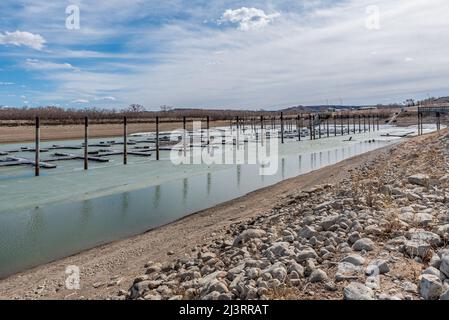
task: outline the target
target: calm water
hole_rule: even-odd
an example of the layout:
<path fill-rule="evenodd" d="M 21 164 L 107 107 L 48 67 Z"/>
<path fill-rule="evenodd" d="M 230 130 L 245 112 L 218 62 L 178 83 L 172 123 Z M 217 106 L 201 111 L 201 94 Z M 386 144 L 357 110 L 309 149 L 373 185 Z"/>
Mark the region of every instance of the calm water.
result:
<path fill-rule="evenodd" d="M 224 169 L 193 175 L 189 177 L 165 182 L 159 185 L 82 201 L 51 204 L 24 210 L 14 210 L 0 213 L 0 277 L 4 277 L 19 271 L 91 248 L 104 243 L 138 234 L 170 222 L 192 213 L 244 195 L 250 192 L 340 161 L 349 157 L 376 149 L 389 143 L 379 141 L 374 143 L 358 142 L 349 146 L 344 146 L 329 150 L 298 155 L 286 155 L 279 160 L 279 170 L 275 176 L 260 176 L 258 165 L 239 165 Z"/>

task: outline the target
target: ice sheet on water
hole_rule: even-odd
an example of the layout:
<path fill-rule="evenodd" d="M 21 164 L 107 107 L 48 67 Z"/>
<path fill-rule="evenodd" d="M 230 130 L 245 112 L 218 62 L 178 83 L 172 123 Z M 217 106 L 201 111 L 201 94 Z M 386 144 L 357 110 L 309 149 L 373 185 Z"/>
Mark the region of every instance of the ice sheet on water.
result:
<path fill-rule="evenodd" d="M 169 161 L 169 151 L 161 151 L 163 161 L 145 160 L 133 158 L 128 166 L 123 166 L 121 156 L 111 156 L 111 162 L 104 164 L 92 164 L 87 172 L 82 170 L 82 161 L 70 161 L 58 163 L 58 168 L 53 171 L 46 171 L 42 170 L 43 176 L 34 179 L 31 167 L 0 168 L 0 213 L 5 211 L 30 208 L 54 202 L 85 200 L 101 196 L 139 189 L 173 180 L 181 179 L 200 174 L 225 169 L 233 165 L 175 165 Z M 417 127 L 399 128 L 391 126 L 382 126 L 380 131 L 353 134 L 353 139 L 348 142 L 348 135 L 327 138 L 313 141 L 305 140 L 298 142 L 294 139 L 286 139 L 285 144 L 279 146 L 279 155 L 284 156 L 294 154 L 305 154 L 352 146 L 366 140 L 386 141 L 397 140 L 397 137 L 380 137 L 387 133 L 398 135 L 414 131 L 416 132 Z M 0 150 L 8 150 L 25 145 L 23 144 L 0 146 Z M 81 141 L 61 141 L 56 144 L 67 145 L 75 145 Z M 434 126 L 425 125 L 424 132 L 435 130 Z M 50 146 L 56 142 L 44 142 L 42 147 Z M 115 140 L 111 139 L 92 139 L 91 142 L 110 140 Z M 32 156 L 32 153 L 28 153 L 28 157 Z"/>

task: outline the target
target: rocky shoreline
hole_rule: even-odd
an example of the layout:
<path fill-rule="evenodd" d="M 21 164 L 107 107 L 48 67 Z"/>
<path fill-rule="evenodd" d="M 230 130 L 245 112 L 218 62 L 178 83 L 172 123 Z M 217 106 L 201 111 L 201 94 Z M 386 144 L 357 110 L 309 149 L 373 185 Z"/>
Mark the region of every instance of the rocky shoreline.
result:
<path fill-rule="evenodd" d="M 446 160 L 449 155 L 449 133 L 442 135 L 432 135 L 422 139 L 412 139 L 352 171 L 350 177 L 336 184 L 321 185 L 311 189 L 292 192 L 283 204 L 244 222 L 231 225 L 212 235 L 214 241 L 202 247 L 193 247 L 185 257 L 164 263 L 150 261 L 145 265 L 146 273 L 136 277 L 130 288 L 119 292 L 119 298 L 152 300 L 169 299 L 217 299 L 222 300 L 245 299 L 315 299 L 382 300 L 449 299 L 449 202 L 449 168 Z"/>

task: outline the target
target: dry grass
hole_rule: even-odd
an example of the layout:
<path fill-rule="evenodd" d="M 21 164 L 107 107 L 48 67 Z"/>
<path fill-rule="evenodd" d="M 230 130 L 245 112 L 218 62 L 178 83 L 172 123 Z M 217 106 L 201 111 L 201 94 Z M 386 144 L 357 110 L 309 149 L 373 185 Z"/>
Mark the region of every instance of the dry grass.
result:
<path fill-rule="evenodd" d="M 402 225 L 397 213 L 391 213 L 390 215 L 385 218 L 388 222 L 382 230 L 382 232 L 379 236 L 381 239 L 386 240 L 392 239 L 395 235 L 395 233 L 401 229 Z"/>
<path fill-rule="evenodd" d="M 86 116 L 90 119 L 91 123 L 100 124 L 111 124 L 120 123 L 125 115 L 129 118 L 130 123 L 138 123 L 154 121 L 157 116 L 166 121 L 179 121 L 182 117 L 204 119 L 209 116 L 211 120 L 234 120 L 237 116 L 241 119 L 246 119 L 247 125 L 251 122 L 256 122 L 260 121 L 260 116 L 264 116 L 268 123 L 271 118 L 276 118 L 279 123 L 281 111 L 262 111 L 240 110 L 216 109 L 161 109 L 161 111 L 145 111 L 144 107 L 139 105 L 135 108 L 131 106 L 120 110 L 114 109 L 101 109 L 97 108 L 73 109 L 75 108 L 64 109 L 59 107 L 51 106 L 35 108 L 20 108 L 0 107 L 0 126 L 21 126 L 32 125 L 36 116 L 41 118 L 42 124 L 51 125 L 64 125 L 81 124 Z M 299 114 L 303 120 L 307 120 L 310 113 L 320 113 L 322 119 L 328 119 L 337 116 L 337 122 L 339 126 L 342 122 L 346 126 L 347 118 L 355 116 L 364 115 L 368 116 L 375 115 L 379 117 L 381 123 L 387 121 L 395 111 L 397 113 L 398 108 L 389 108 L 374 110 L 357 110 L 328 112 L 327 109 L 302 107 L 297 107 L 283 110 L 285 121 L 295 121 Z"/>
<path fill-rule="evenodd" d="M 300 291 L 296 287 L 290 286 L 285 286 L 277 288 L 271 289 L 270 289 L 266 295 L 270 300 L 297 300 L 299 295 L 300 295 Z"/>

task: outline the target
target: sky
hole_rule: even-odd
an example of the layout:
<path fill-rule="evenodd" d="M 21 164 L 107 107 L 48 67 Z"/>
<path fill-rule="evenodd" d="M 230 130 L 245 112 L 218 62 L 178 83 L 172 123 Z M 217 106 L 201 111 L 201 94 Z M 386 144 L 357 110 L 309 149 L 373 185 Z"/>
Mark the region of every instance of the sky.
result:
<path fill-rule="evenodd" d="M 98 107 L 120 109 L 134 103 L 142 104 L 149 110 L 159 110 L 163 105 L 179 108 L 273 109 L 296 105 L 319 105 L 332 104 L 361 105 L 402 102 L 410 98 L 419 99 L 449 95 L 449 16 L 449 0 L 274 0 L 270 1 L 258 0 L 243 1 L 233 0 L 167 0 L 163 1 L 141 0 L 59 0 L 49 1 L 27 0 L 1 0 L 0 5 L 0 106 L 31 107 L 51 105 L 70 108 Z M 77 22 L 79 8 L 79 29 Z"/>

